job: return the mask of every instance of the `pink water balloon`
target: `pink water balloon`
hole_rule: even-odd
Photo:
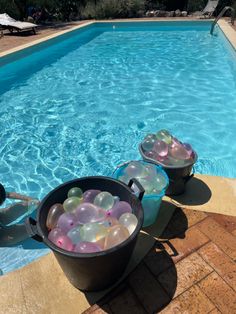
[[[172,148],[176,146],[177,146],[181,145],[180,141],[176,138],[174,137],[173,137],[169,147]]]
[[[163,157],[167,156],[168,152],[168,146],[165,142],[161,140],[157,140],[154,145],[153,149],[159,156]]]
[[[92,253],[99,252],[101,251],[101,247],[98,244],[90,242],[82,241],[84,242],[80,242],[75,246],[74,251],[74,252],[81,253]]]
[[[129,203],[124,201],[119,201],[121,202],[117,202],[113,207],[113,208],[108,211],[107,212],[107,216],[109,216],[113,217],[117,219],[119,219],[122,214],[127,213],[132,213],[132,209]]]
[[[63,231],[65,233],[66,233],[71,229],[77,226],[78,224],[77,218],[75,214],[71,213],[63,213],[59,218],[57,223],[57,227]]]
[[[52,242],[54,243],[59,236],[62,236],[66,234],[62,231],[62,230],[58,228],[55,228],[51,230],[48,235],[48,239]]]
[[[56,238],[54,238],[52,242],[57,246],[60,248],[65,249],[63,250],[72,251],[74,247],[74,246],[70,238],[65,235],[61,235]]]
[[[93,204],[89,203],[83,203],[76,209],[75,214],[77,216],[78,220],[79,223],[82,224],[93,222],[98,222],[104,220],[106,217],[106,211],[101,208]]]

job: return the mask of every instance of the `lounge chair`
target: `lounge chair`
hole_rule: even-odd
[[[205,7],[201,12],[202,16],[206,18],[211,18],[215,11],[215,10],[219,3],[219,0],[208,0],[208,1]]]
[[[18,32],[23,31],[27,31],[32,30],[34,33],[35,35],[37,25],[32,23],[26,22],[17,21],[9,16],[8,14],[4,13],[5,14],[0,14],[0,27],[4,29],[8,29],[11,33],[12,32],[15,30]]]

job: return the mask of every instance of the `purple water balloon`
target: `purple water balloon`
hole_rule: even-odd
[[[117,202],[113,207],[113,208],[108,211],[107,212],[107,216],[109,216],[113,217],[117,219],[119,219],[122,214],[127,213],[132,213],[132,209],[129,203],[124,201],[119,201],[121,202]]]
[[[187,152],[190,158],[193,157],[194,157],[193,154],[193,150],[190,144],[186,143],[183,143],[183,145]]]
[[[71,213],[63,213],[59,218],[57,223],[57,227],[61,229],[64,233],[66,233],[71,229],[77,226],[78,224],[77,218],[75,214]]]
[[[93,203],[95,198],[101,191],[99,190],[93,190],[92,189],[85,191],[83,194],[83,203],[87,202],[89,203]]]
[[[180,144],[170,148],[169,151],[170,156],[176,159],[183,160],[189,159],[189,155],[188,153],[182,144]]]
[[[80,224],[84,224],[92,222],[98,222],[104,220],[106,216],[106,211],[101,208],[93,204],[89,203],[83,203],[76,209],[75,214]]]
[[[85,242],[79,242],[76,246],[75,245],[74,252],[81,253],[89,253],[100,252],[101,250],[101,248],[98,244],[90,242],[83,241]]]
[[[164,141],[158,140],[155,143],[153,148],[154,152],[156,152],[159,156],[163,157],[167,156],[168,152],[168,146]]]

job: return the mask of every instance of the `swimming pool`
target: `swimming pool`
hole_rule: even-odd
[[[236,62],[235,53],[221,31],[217,30],[217,36],[209,35],[210,22],[194,22],[102,23],[92,25],[0,60],[0,132],[1,136],[0,161],[1,182],[10,190],[14,190],[41,198],[48,192],[62,182],[78,177],[90,175],[110,175],[117,164],[132,159],[140,159],[137,146],[146,133],[155,131],[162,128],[168,129],[179,138],[186,142],[190,142],[198,153],[199,160],[195,168],[196,172],[229,177],[236,177],[236,169],[234,164],[236,151]],[[4,273],[18,268],[47,253],[45,247],[30,239],[14,247],[0,248],[0,267]]]

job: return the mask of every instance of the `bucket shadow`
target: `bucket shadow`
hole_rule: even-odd
[[[177,208],[177,206],[168,224],[165,229],[159,237],[160,240],[167,240],[177,238],[185,238],[185,232],[187,231],[188,227],[188,220],[185,214],[181,208]]]
[[[171,198],[175,200],[179,203],[184,206],[191,205],[191,206],[198,205],[202,205],[206,203],[211,199],[212,193],[208,185],[198,178],[194,177],[186,184],[185,194],[184,192],[182,195],[175,196],[171,196]]]
[[[175,265],[162,244],[157,241],[154,247],[148,254],[144,260],[129,276],[129,277],[114,290],[91,307],[95,310],[98,309],[102,310],[106,313],[115,313],[119,314],[128,313],[137,313],[145,308],[148,313],[158,312],[167,306],[173,300],[177,286],[177,271]]]

